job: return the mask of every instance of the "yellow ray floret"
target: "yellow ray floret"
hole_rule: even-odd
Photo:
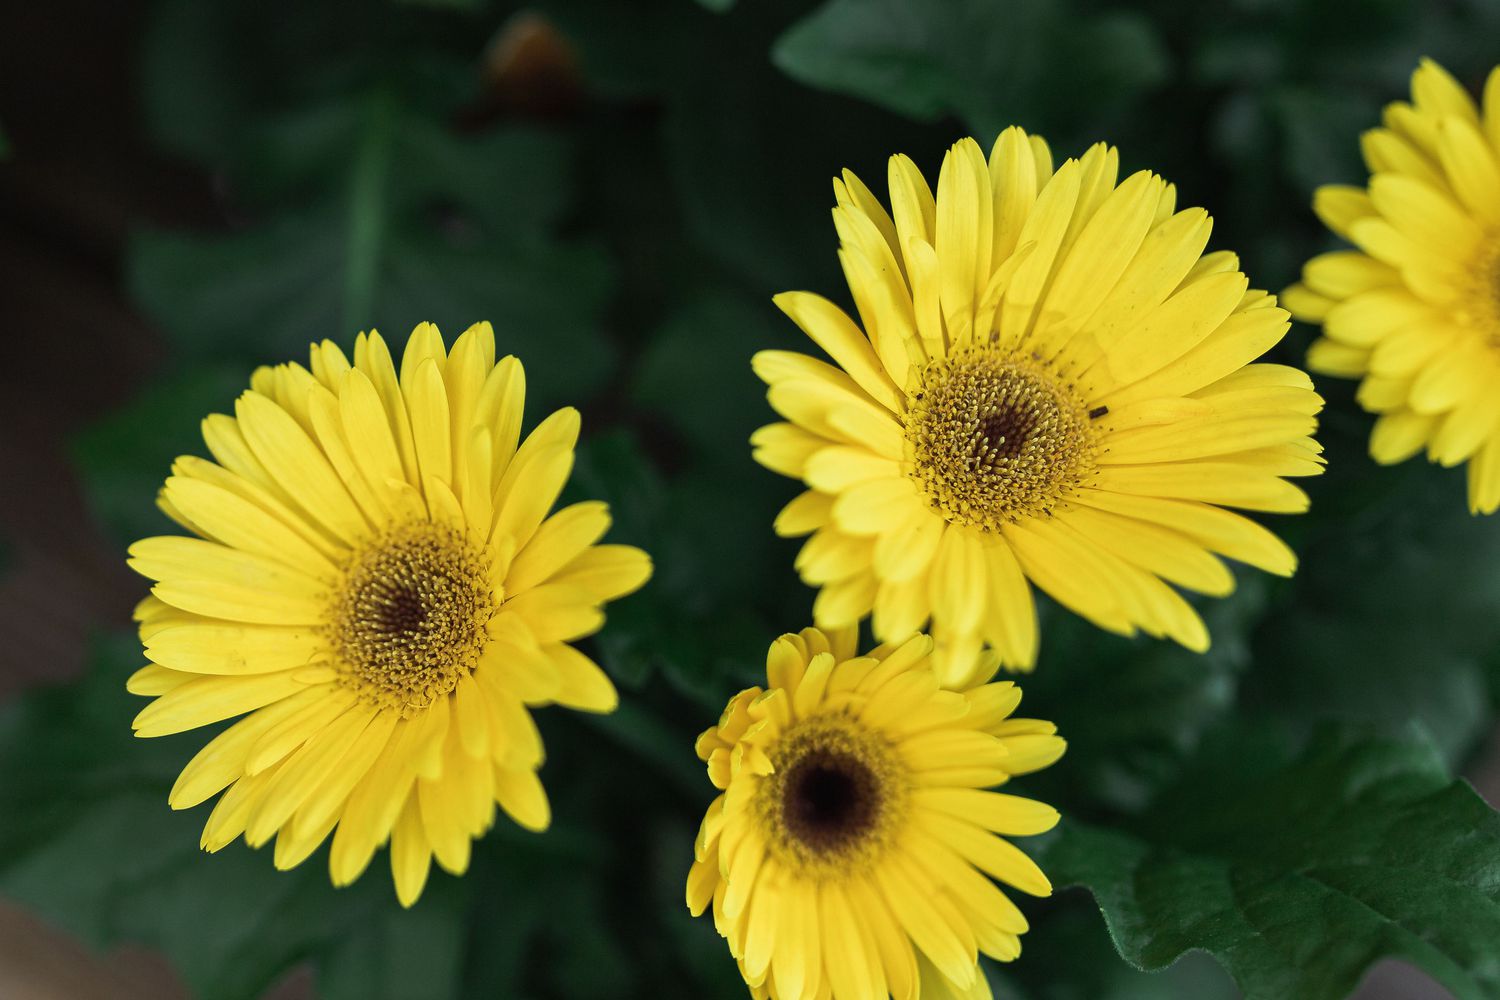
[[[1481,109],[1444,69],[1425,59],[1412,77],[1412,101],[1387,106],[1383,125],[1364,134],[1361,146],[1371,175],[1367,188],[1329,184],[1316,191],[1313,207],[1327,227],[1357,248],[1326,253],[1306,263],[1302,281],[1283,294],[1295,318],[1323,325],[1323,336],[1309,349],[1308,366],[1325,374],[1362,379],[1357,398],[1367,411],[1378,414],[1370,441],[1370,454],[1383,465],[1402,461],[1425,449],[1430,460],[1449,467],[1468,461],[1468,495],[1471,512],[1489,514],[1500,508],[1500,68],[1490,74]]]
[[[1016,959],[1028,921],[994,880],[1033,896],[1050,895],[1050,882],[1031,859],[1003,838],[1043,833],[1057,824],[1058,813],[1040,802],[988,789],[1057,761],[1066,747],[1051,723],[1011,717],[1022,695],[1012,682],[989,683],[963,692],[942,689],[931,663],[932,640],[924,634],[856,656],[856,630],[804,630],[773,642],[767,657],[767,687],[745,690],[732,699],[718,724],[701,735],[696,748],[720,794],[707,811],[697,839],[685,896],[694,916],[708,909],[758,1000],[989,1000],[991,993],[977,964],[979,952],[1004,961]]]
[[[358,336],[352,363],[328,340],[312,348],[311,364],[259,369],[230,415],[206,418],[203,435],[214,460],[180,457],[159,498],[162,509],[194,535],[147,538],[130,547],[131,566],[156,583],[136,612],[149,664],[129,679],[130,691],[155,698],[134,721],[137,736],[161,736],[242,717],[212,739],[184,769],[169,795],[172,808],[191,808],[222,792],[203,832],[202,847],[216,851],[240,837],[256,848],[274,837],[277,868],[295,867],[331,836],[330,871],[335,885],[352,883],[387,840],[397,894],[405,906],[419,898],[433,860],[456,875],[468,868],[471,841],[492,826],[497,804],[524,828],[543,830],[551,816],[538,774],[544,751],[529,709],[550,704],[607,713],[618,704],[614,686],[596,664],[568,644],[600,628],[604,603],[641,587],[652,571],[647,554],[627,546],[597,544],[611,523],[605,504],[584,501],[549,515],[570,473],[580,424],[577,410],[559,410],[521,439],[525,374],[514,356],[497,362],[491,326],[474,325],[447,350],[436,328],[424,323],[412,333],[398,371],[379,333]]]
[[[1286,334],[1288,316],[1266,292],[1250,289],[1233,253],[1205,253],[1211,222],[1201,208],[1176,211],[1174,187],[1145,170],[1117,183],[1118,154],[1101,144],[1054,170],[1046,143],[1014,127],[1001,134],[987,160],[973,139],[955,144],[944,160],[935,196],[909,158],[890,160],[890,211],[850,172],[835,181],[835,224],[858,323],[826,299],[806,292],[783,293],[775,301],[834,363],[787,351],[761,351],[753,361],[783,422],[762,427],[751,439],[759,462],[808,486],[776,519],[779,534],[811,536],[796,561],[803,580],[820,589],[813,612],[820,627],[843,627],[870,613],[879,639],[900,639],[931,623],[942,679],[959,687],[988,675],[997,664],[1028,669],[1038,653],[1032,585],[1101,627],[1124,634],[1145,631],[1202,651],[1210,641],[1201,619],[1174,587],[1223,596],[1234,584],[1219,555],[1287,576],[1296,558],[1272,533],[1223,507],[1300,513],[1308,498],[1286,478],[1319,473],[1323,463],[1313,432],[1322,402],[1303,371],[1252,362]]]

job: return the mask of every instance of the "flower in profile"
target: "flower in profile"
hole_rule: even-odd
[[[1369,444],[1370,455],[1382,465],[1404,461],[1425,448],[1429,459],[1448,467],[1468,461],[1468,502],[1472,513],[1491,513],[1500,507],[1500,68],[1489,74],[1481,111],[1463,88],[1437,63],[1424,60],[1412,76],[1412,101],[1388,104],[1381,126],[1362,135],[1362,151],[1371,175],[1367,188],[1331,184],[1316,191],[1313,208],[1330,230],[1355,246],[1314,257],[1304,267],[1302,282],[1285,290],[1284,301],[1297,319],[1321,324],[1323,336],[1308,350],[1308,367],[1329,375],[1362,379],[1356,398],[1367,411],[1378,415]]]
[[[548,516],[572,469],[580,415],[570,408],[557,411],[521,440],[525,374],[514,356],[497,362],[490,325],[474,325],[447,352],[436,328],[424,323],[412,333],[398,370],[378,333],[356,339],[353,363],[328,340],[312,348],[310,369],[293,363],[257,370],[231,416],[209,415],[202,429],[214,461],[182,456],[160,494],[160,507],[193,535],[147,538],[130,547],[131,566],[156,583],[136,612],[149,664],[131,677],[130,691],[155,697],[133,723],[138,737],[162,736],[245,716],[215,736],[185,767],[169,795],[172,808],[190,808],[222,792],[203,831],[202,847],[215,852],[241,836],[257,847],[274,837],[277,868],[295,867],[331,835],[330,872],[335,885],[352,883],[387,839],[397,895],[409,907],[425,886],[432,858],[453,874],[467,869],[472,841],[493,825],[496,803],[527,830],[549,826],[549,804],[537,774],[544,748],[528,709],[554,703],[595,713],[614,710],[617,693],[601,669],[569,644],[603,625],[602,604],[641,587],[652,571],[647,554],[633,547],[596,544],[611,523],[604,503],[583,501]]]
[[[992,878],[1037,897],[1051,894],[1050,882],[1031,859],[1002,837],[1039,834],[1054,827],[1059,815],[1047,805],[987,789],[1055,762],[1066,748],[1051,723],[1011,717],[1022,693],[1008,680],[959,691],[942,689],[931,667],[932,639],[922,634],[855,656],[856,630],[806,630],[777,638],[767,654],[767,689],[751,688],[732,698],[718,724],[701,735],[696,748],[720,794],[705,814],[685,892],[694,916],[709,908],[754,995],[762,1000],[989,998],[977,953],[1007,961],[1017,957],[1027,920]]]
[[[1203,253],[1212,227],[1203,209],[1175,210],[1175,188],[1145,170],[1117,183],[1118,153],[1101,143],[1055,170],[1045,142],[1014,127],[1001,134],[987,160],[973,139],[957,143],[944,159],[935,197],[908,157],[890,160],[890,214],[851,172],[834,181],[840,254],[860,324],[822,296],[786,292],[775,301],[836,364],[788,351],[762,351],[753,361],[783,422],[761,428],[751,439],[760,463],[809,486],[776,519],[779,534],[811,536],[796,560],[803,581],[820,589],[813,613],[819,627],[844,627],[871,613],[880,640],[900,639],[931,623],[943,682],[960,687],[1002,665],[1029,669],[1038,651],[1032,584],[1102,628],[1128,635],[1141,630],[1202,651],[1210,641],[1204,623],[1172,585],[1215,596],[1230,593],[1235,579],[1215,553],[1287,576],[1296,558],[1272,533],[1224,507],[1276,512],[1302,512],[1307,496],[1284,478],[1321,472],[1321,450],[1311,436],[1321,401],[1299,369],[1251,362],[1283,337],[1289,321],[1270,294],[1250,289],[1232,252]]]

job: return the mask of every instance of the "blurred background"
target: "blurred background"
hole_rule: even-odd
[[[1012,122],[1047,136],[1059,160],[1101,140],[1120,146],[1122,173],[1151,167],[1217,218],[1212,248],[1238,250],[1254,287],[1281,289],[1306,257],[1331,245],[1307,207],[1316,184],[1363,179],[1356,139],[1405,88],[1419,55],[1433,55],[1475,90],[1500,55],[1500,4],[1485,0],[1268,0],[1104,2],[1053,0],[550,0],[521,6],[487,0],[216,1],[8,4],[0,37],[0,297],[7,350],[0,383],[0,998],[387,998],[742,997],[724,942],[681,904],[693,833],[712,792],[690,745],[734,691],[755,681],[769,639],[807,623],[812,596],[791,571],[797,544],[772,538],[770,520],[797,487],[751,464],[747,436],[771,416],[747,360],[757,348],[807,346],[769,302],[773,292],[801,287],[847,301],[835,255],[830,178],[847,166],[882,192],[888,155],[906,151],[933,178],[946,146],[971,133],[985,146]],[[541,838],[499,821],[462,881],[438,873],[415,912],[398,912],[381,856],[355,888],[331,890],[322,853],[289,875],[239,844],[209,858],[196,850],[205,808],[172,815],[164,791],[204,736],[132,741],[123,679],[141,662],[128,614],[146,588],[122,564],[130,540],[172,529],[151,502],[175,455],[201,452],[200,417],[229,408],[255,365],[305,357],[307,342],[376,327],[398,342],[422,319],[453,336],[483,318],[528,368],[531,423],[559,404],[581,407],[585,437],[572,491],[612,503],[615,539],[647,547],[659,567],[651,587],[616,606],[592,650],[622,687],[624,708],[607,719],[541,711],[557,825]],[[1184,791],[1244,729],[1285,748],[1332,722],[1398,733],[1416,718],[1443,761],[1495,800],[1500,528],[1465,514],[1461,473],[1414,464],[1378,471],[1362,456],[1369,425],[1347,385],[1321,380],[1331,472],[1313,485],[1314,514],[1273,524],[1303,552],[1304,570],[1292,583],[1243,572],[1237,595],[1207,608],[1216,646],[1207,656],[1108,637],[1045,605],[1042,664],[1025,685],[1027,713],[1056,720],[1073,747],[1062,764],[1019,785],[1084,821],[1144,831],[1159,801],[1217,802]],[[1092,898],[1077,888],[1025,906],[1034,923],[1019,963],[992,971],[998,997],[1031,1000],[1232,998],[1231,979],[1201,951],[1151,975],[1117,956]],[[1388,960],[1359,987],[1365,1000],[1448,996],[1426,974]],[[1277,358],[1298,364],[1311,332],[1297,327]]]

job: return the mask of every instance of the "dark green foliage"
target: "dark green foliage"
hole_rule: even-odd
[[[773,53],[777,64],[797,79],[822,88],[852,94],[910,116],[930,120],[956,114],[986,137],[1013,123],[1031,128],[1106,129],[1109,122],[1167,80],[1170,59],[1150,21],[1136,12],[1093,12],[1052,0],[1016,0],[1000,5],[984,0],[919,5],[899,0],[830,0],[782,37]]]
[[[131,254],[130,282],[136,298],[164,326],[184,356],[276,360],[304,354],[309,341],[379,326],[399,344],[414,324],[429,319],[454,336],[480,318],[494,322],[504,346],[527,361],[536,398],[545,402],[576,398],[606,377],[614,357],[597,336],[601,310],[612,286],[609,261],[597,247],[556,238],[571,195],[575,149],[568,136],[530,126],[506,124],[475,130],[456,120],[470,94],[463,58],[428,44],[416,21],[412,38],[381,36],[368,52],[336,38],[346,19],[329,19],[327,9],[307,14],[306,31],[324,45],[299,45],[299,33],[276,32],[264,40],[266,55],[307,59],[321,69],[294,85],[261,69],[226,75],[224,63],[198,67],[203,50],[244,55],[242,31],[265,33],[266,22],[243,9],[179,11],[169,5],[156,32],[147,76],[158,99],[151,110],[165,141],[206,164],[227,167],[242,199],[228,233],[142,232]],[[188,74],[209,93],[230,89],[215,101],[182,91]],[[177,68],[180,54],[207,79]]]
[[[490,318],[502,333],[502,343],[529,362],[532,383],[542,400],[556,400],[598,384],[610,369],[611,355],[596,346],[594,330],[611,283],[608,263],[596,249],[550,238],[563,208],[571,151],[561,138],[529,129],[496,130],[474,139],[455,135],[381,90],[276,122],[259,153],[282,172],[261,193],[277,211],[270,221],[227,235],[142,232],[132,254],[131,280],[137,296],[164,324],[186,355],[266,358],[303,355],[309,340],[327,332],[383,326],[398,343],[415,323],[431,319],[455,335],[478,318]],[[435,285],[445,291],[435,302],[428,290]]]
[[[1044,605],[1044,642],[1035,675],[1022,679],[1025,713],[1054,720],[1070,742],[1066,767],[1052,768],[1028,780],[1029,787],[1070,814],[1093,815],[1103,808],[1138,809],[1154,788],[1175,776],[1194,753],[1202,737],[1234,710],[1244,672],[1251,668],[1250,634],[1264,614],[1274,583],[1251,571],[1241,573],[1239,590],[1227,599],[1200,603],[1214,643],[1205,656],[1149,639],[1127,640],[1104,632],[1051,604]]]
[[[1287,612],[1268,618],[1255,638],[1256,669],[1246,676],[1244,707],[1266,719],[1299,730],[1320,719],[1333,718],[1396,727],[1409,718],[1422,722],[1447,760],[1460,764],[1493,727],[1490,662],[1500,647],[1500,521],[1466,516],[1463,474],[1411,466],[1380,470],[1363,457],[1363,420],[1354,441],[1333,413],[1321,437],[1330,448],[1330,469],[1315,488],[1322,516],[1309,519],[1300,572],[1286,595]]]
[[[270,877],[270,858],[236,845],[213,857],[198,851],[198,833],[207,810],[176,814],[166,807],[166,793],[180,768],[201,743],[201,733],[146,741],[133,738],[128,722],[145,702],[124,692],[122,679],[142,661],[136,641],[127,637],[97,645],[91,676],[78,685],[37,694],[6,711],[0,731],[0,756],[8,762],[0,781],[0,890],[100,947],[128,940],[160,949],[170,957],[192,989],[204,998],[255,997],[302,957],[336,948],[343,950],[388,921],[416,925],[433,917],[402,913],[374,879],[342,894],[332,889],[317,862],[284,877]],[[392,972],[404,961],[419,960],[425,976],[442,976],[442,948],[421,956],[386,951]],[[439,896],[454,896],[455,886],[440,885]],[[330,997],[372,995],[332,991]],[[339,977],[337,961],[332,961],[329,976]]]
[[[308,342],[377,327],[399,345],[417,320],[435,320],[450,339],[480,319],[527,365],[531,424],[559,404],[582,410],[585,435],[566,499],[603,498],[614,511],[613,539],[646,547],[657,565],[651,586],[614,606],[590,649],[622,688],[622,709],[607,718],[541,711],[555,827],[539,838],[500,819],[462,881],[438,874],[414,912],[396,907],[382,854],[356,887],[332,890],[321,852],[291,874],[238,844],[210,858],[196,848],[207,807],[176,815],[164,803],[173,777],[207,735],[134,741],[123,680],[140,662],[131,638],[101,643],[88,681],[28,698],[0,718],[0,890],[100,946],[129,940],[165,951],[198,996],[248,1000],[305,960],[330,1000],[743,997],[744,988],[710,922],[690,920],[681,899],[694,830],[713,793],[690,746],[735,690],[757,682],[770,638],[807,623],[813,596],[791,569],[799,542],[773,537],[770,522],[800,487],[752,464],[747,437],[772,416],[747,362],[754,350],[806,345],[769,296],[802,287],[843,301],[828,179],[847,166],[880,192],[890,153],[908,152],[932,178],[948,144],[1017,123],[1047,136],[1059,160],[1101,139],[1120,144],[1123,169],[1155,168],[1218,219],[1212,247],[1238,250],[1255,286],[1278,289],[1329,240],[1307,208],[1314,185],[1361,179],[1357,142],[1427,52],[1475,88],[1490,66],[1499,18],[1491,3],[1380,0],[1350,8],[1320,0],[1104,3],[1099,0],[545,0],[533,5],[570,45],[579,101],[556,109],[519,104],[496,84],[496,44],[520,6],[492,0],[266,4],[162,0],[141,51],[142,109],[162,151],[201,167],[222,192],[218,222],[195,231],[139,229],[125,264],[131,294],[172,347],[168,369],[130,404],[77,437],[74,450],[93,511],[118,543],[172,529],[151,502],[175,455],[202,452],[198,420],[230,409],[255,365],[303,358]],[[1208,654],[1108,635],[1044,601],[1042,662],[1023,682],[1026,714],[1056,720],[1071,746],[1062,763],[1017,785],[1063,808],[1065,823],[1039,847],[1056,882],[1089,888],[1025,904],[1034,926],[1019,964],[990,970],[998,996],[1026,1000],[1213,1000],[1234,995],[1225,967],[1248,997],[1330,1000],[1348,993],[1374,959],[1393,954],[1420,964],[1459,997],[1500,997],[1497,818],[1451,774],[1468,766],[1500,703],[1500,521],[1466,514],[1460,473],[1413,464],[1377,470],[1363,454],[1370,424],[1346,386],[1324,379],[1329,474],[1311,485],[1313,512],[1273,522],[1303,558],[1292,581],[1242,569],[1234,596],[1200,603],[1215,640]],[[1297,364],[1310,336],[1296,329],[1274,357]]]
[[[1249,1000],[1342,996],[1354,987],[1369,964],[1391,954],[1418,963],[1463,1000],[1494,996],[1500,989],[1500,884],[1500,818],[1465,783],[1451,781],[1437,751],[1420,733],[1377,737],[1325,732],[1291,763],[1265,738],[1233,738],[1213,747],[1195,771],[1164,792],[1138,819],[1113,829],[1068,823],[1045,852],[1045,861],[1060,884],[1086,884],[1100,902],[1122,955],[1144,969],[1161,969],[1192,948],[1206,949],[1227,967]]]
[[[143,536],[174,533],[179,529],[155,506],[155,498],[174,460],[181,455],[208,456],[199,427],[203,418],[212,412],[232,413],[235,397],[249,384],[245,372],[234,367],[204,364],[163,378],[117,412],[86,429],[73,440],[73,456],[84,482],[93,514],[122,547]]]

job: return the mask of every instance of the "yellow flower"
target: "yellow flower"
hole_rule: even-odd
[[[605,504],[581,502],[547,517],[572,469],[580,415],[570,408],[557,411],[520,442],[525,373],[514,356],[497,363],[490,325],[473,326],[446,352],[437,328],[425,323],[412,332],[398,372],[379,334],[357,338],[353,364],[328,340],[312,347],[310,371],[294,363],[257,370],[231,416],[214,414],[202,428],[213,461],[182,456],[160,495],[160,507],[196,537],[150,537],[131,546],[131,566],[157,583],[136,612],[149,665],[131,676],[129,690],[156,698],[135,718],[136,735],[154,738],[238,717],[186,765],[169,796],[173,809],[190,808],[223,791],[205,826],[201,846],[215,852],[242,835],[254,847],[276,836],[274,863],[282,870],[297,865],[332,834],[330,873],[337,886],[356,880],[387,838],[397,895],[409,907],[421,893],[433,858],[456,875],[468,867],[471,842],[493,824],[496,803],[528,830],[546,829],[550,807],[537,775],[544,749],[527,707],[554,703],[597,713],[614,710],[618,695],[601,669],[568,644],[603,625],[602,603],[641,587],[652,571],[647,555],[632,547],[595,544],[610,525]]]
[[[701,735],[696,746],[714,785],[723,791],[709,808],[699,832],[686,892],[689,909],[698,916],[712,903],[714,919],[757,999],[836,1000],[987,998],[991,995],[977,966],[978,951],[1007,962],[1018,955],[1027,920],[990,877],[1035,896],[1050,895],[1049,880],[1026,855],[996,834],[1032,836],[1055,826],[1057,811],[1034,800],[983,790],[1055,762],[1066,746],[1051,723],[1010,717],[1022,695],[1012,682],[991,683],[962,692],[942,689],[930,665],[931,639],[923,634],[855,656],[856,630],[805,631],[776,639],[767,656],[768,689],[752,688],[733,697],[718,725]]]
[[[753,361],[783,422],[761,428],[752,439],[760,463],[811,487],[780,512],[775,529],[787,537],[813,533],[796,560],[804,582],[821,588],[813,610],[819,627],[847,626],[871,612],[878,639],[901,639],[931,622],[943,682],[958,687],[1002,665],[1025,669],[1034,664],[1038,642],[1031,583],[1102,628],[1128,635],[1140,629],[1202,651],[1210,641],[1200,617],[1168,583],[1214,596],[1229,593],[1235,581],[1215,553],[1282,575],[1294,572],[1295,556],[1267,530],[1221,506],[1282,513],[1306,510],[1306,494],[1282,478],[1321,472],[1321,450],[1311,437],[1321,402],[1303,371],[1251,362],[1283,337],[1289,321],[1270,294],[1250,289],[1232,252],[1203,253],[1212,224],[1202,209],[1175,210],[1175,188],[1145,170],[1116,184],[1118,153],[1101,143],[1055,170],[1046,143],[1013,127],[1000,135],[987,162],[974,140],[958,142],[944,159],[935,198],[909,158],[890,160],[891,213],[847,170],[834,184],[841,259],[863,330],[827,299],[804,292],[784,293],[775,301],[838,366],[793,352],[763,351]]]
[[[1367,411],[1378,414],[1369,445],[1372,458],[1385,465],[1403,461],[1425,447],[1430,460],[1450,467],[1469,460],[1468,499],[1472,513],[1493,513],[1500,505],[1500,68],[1489,75],[1482,114],[1465,90],[1439,65],[1425,59],[1412,76],[1412,103],[1394,102],[1384,110],[1384,126],[1364,133],[1361,146],[1371,177],[1367,188],[1330,184],[1315,192],[1314,209],[1329,229],[1358,248],[1322,254],[1305,264],[1302,282],[1287,289],[1283,297],[1296,319],[1323,324],[1323,336],[1310,347],[1308,367],[1325,374],[1363,379],[1356,397]]]

